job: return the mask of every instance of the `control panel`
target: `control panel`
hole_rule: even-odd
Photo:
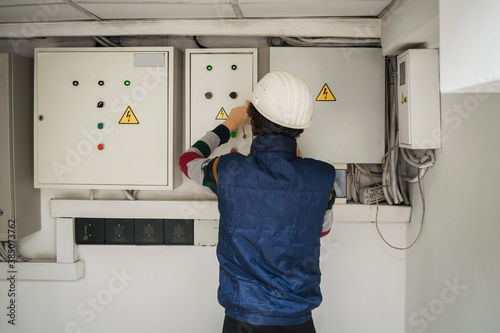
[[[250,100],[254,85],[257,83],[257,49],[188,49],[185,54],[186,60],[186,148],[190,147],[199,139],[227,119],[232,108],[245,105],[245,100]],[[252,139],[251,125],[247,123],[244,127],[231,132],[231,137],[228,143],[218,148],[213,152],[212,157],[232,152],[249,153]]]
[[[67,48],[35,49],[35,187],[135,189],[172,189],[181,183],[182,179],[176,163],[182,151],[182,59],[180,52],[171,47],[135,48]]]
[[[298,138],[298,145],[305,157],[311,157],[331,163],[379,163],[384,155],[385,121],[385,59],[380,49],[372,48],[313,48],[291,47],[275,47],[270,49],[270,71],[286,71],[297,75],[306,81],[315,99],[312,125]]]

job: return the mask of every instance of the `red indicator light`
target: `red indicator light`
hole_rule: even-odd
[[[98,150],[103,150],[104,148],[104,144],[100,144],[97,146]]]

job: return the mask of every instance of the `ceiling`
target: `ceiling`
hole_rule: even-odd
[[[202,18],[207,19],[230,18],[272,18],[327,17],[377,17],[392,0],[297,0],[288,1],[280,0],[113,0],[0,0],[0,23],[16,23],[97,20],[146,19],[191,19]]]

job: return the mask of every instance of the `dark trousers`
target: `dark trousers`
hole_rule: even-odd
[[[243,322],[237,320],[231,317],[225,316],[222,333],[316,333],[312,318],[306,322],[302,324],[290,326],[263,326],[253,325]]]

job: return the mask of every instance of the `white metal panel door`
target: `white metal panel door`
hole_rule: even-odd
[[[165,58],[162,66],[146,66],[135,57],[142,52],[90,52],[42,52],[38,54],[36,81],[37,112],[35,122],[37,133],[37,177],[39,186],[63,184],[69,185],[130,186],[167,185],[168,109],[168,52],[153,52],[155,57]],[[127,113],[129,106],[134,115]]]
[[[384,154],[385,124],[385,61],[380,49],[370,48],[318,48],[279,47],[270,49],[270,71],[286,71],[297,75],[305,80],[309,86],[315,99],[314,106],[313,124],[305,130],[298,140],[298,145],[305,157],[310,157],[333,163],[379,163]]]

